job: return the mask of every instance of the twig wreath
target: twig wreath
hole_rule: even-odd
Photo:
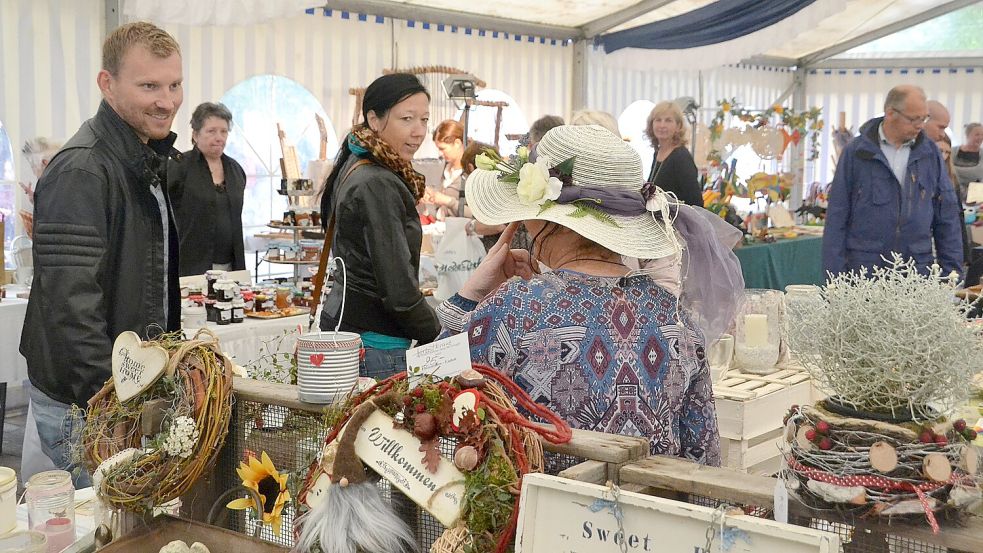
[[[980,354],[980,340],[965,319],[966,305],[954,302],[957,275],[943,276],[937,264],[925,275],[919,274],[914,262],[893,254],[887,265],[858,273],[846,273],[832,277],[824,290],[809,301],[796,303],[788,319],[788,336],[791,350],[830,398],[812,407],[794,408],[787,416],[785,457],[789,471],[788,488],[808,507],[852,512],[863,516],[903,517],[924,516],[936,534],[939,530],[936,513],[962,513],[981,501],[977,453],[971,443],[977,435],[963,420],[951,421],[945,417],[963,403]]]
[[[328,410],[327,423],[330,429],[321,458],[312,464],[299,500],[303,514],[297,523],[299,549],[325,552],[348,551],[353,543],[361,550],[377,552],[415,550],[412,535],[401,521],[379,515],[371,506],[379,505],[377,486],[367,478],[365,465],[355,454],[354,442],[361,433],[358,428],[377,410],[387,415],[391,428],[411,432],[420,443],[419,452],[403,450],[400,454],[415,461],[419,456],[428,473],[415,475],[423,479],[436,472],[440,463],[448,463],[440,454],[440,445],[454,446],[453,464],[463,475],[463,505],[460,516],[431,547],[433,553],[502,553],[511,550],[516,526],[522,475],[543,470],[544,462],[541,437],[555,444],[571,440],[571,428],[557,415],[539,405],[506,376],[486,366],[478,365],[454,378],[434,382],[427,379],[411,390],[405,374],[398,374]],[[520,415],[514,404],[554,427],[541,426]],[[310,494],[323,493],[327,495],[311,509]],[[371,520],[361,520],[355,512],[373,510]],[[319,484],[325,480],[331,480],[326,492]]]
[[[147,512],[186,493],[197,480],[213,466],[228,431],[232,404],[232,362],[221,353],[217,339],[209,331],[200,331],[193,340],[182,340],[180,333],[166,334],[154,341],[168,353],[166,374],[149,388],[128,401],[120,402],[112,379],[90,400],[81,441],[83,460],[92,475],[100,473],[98,495],[110,505],[140,513]]]

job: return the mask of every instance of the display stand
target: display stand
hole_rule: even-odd
[[[288,203],[288,212],[300,208],[299,198],[313,196],[317,193],[312,190],[304,190],[302,184],[306,179],[281,179],[281,188],[276,191],[280,194],[287,197]],[[293,265],[293,280],[297,287],[302,280],[301,270],[303,266],[314,266],[318,264],[317,258],[307,260],[299,259],[283,259],[282,254],[279,260],[264,256],[263,260],[273,264]],[[270,224],[269,227],[274,229],[291,231],[293,245],[299,249],[301,233],[305,230],[316,230],[317,226],[309,225],[305,226],[283,225],[276,225]]]

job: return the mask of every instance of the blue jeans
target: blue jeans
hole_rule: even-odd
[[[33,414],[35,419],[43,453],[51,459],[55,466],[72,474],[74,486],[78,489],[91,486],[91,478],[81,461],[81,453],[76,454],[84,425],[84,418],[70,416],[71,406],[50,398],[32,385],[29,391]]]
[[[381,381],[382,380],[400,372],[405,372],[406,368],[406,350],[399,349],[385,350],[366,347],[364,356],[359,365],[359,376],[366,377],[371,377]]]

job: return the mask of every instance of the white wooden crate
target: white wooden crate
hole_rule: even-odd
[[[746,440],[754,438],[778,428],[782,425],[782,418],[792,404],[807,405],[813,402],[812,382],[807,372],[799,368],[787,368],[767,376],[761,376],[732,371],[727,373],[724,378],[713,386],[720,436],[736,440]]]
[[[815,394],[810,376],[800,367],[789,367],[769,375],[754,375],[732,370],[713,386],[721,446],[721,457],[723,466],[755,474],[769,474],[779,469],[780,461],[779,441],[783,438],[782,418],[792,405],[806,405],[815,402]]]
[[[735,440],[724,437],[720,437],[721,457],[721,465],[755,475],[772,476],[780,467],[780,453],[779,446],[784,434],[784,428],[779,428],[750,440]]]

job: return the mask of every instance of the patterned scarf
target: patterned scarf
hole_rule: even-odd
[[[415,199],[419,201],[423,196],[425,189],[425,177],[414,170],[410,162],[400,157],[391,146],[382,139],[366,125],[356,125],[348,137],[348,146],[353,153],[361,157],[370,157],[378,163],[392,171],[401,178]]]

